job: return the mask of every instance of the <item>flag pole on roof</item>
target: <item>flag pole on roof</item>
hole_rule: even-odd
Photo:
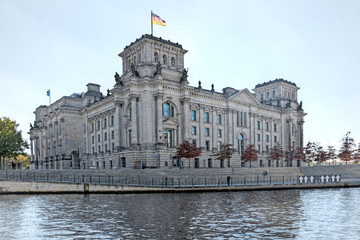
[[[162,19],[157,15],[155,14],[151,11],[151,35],[153,35],[153,25],[155,24],[159,25],[166,26],[166,21]]]

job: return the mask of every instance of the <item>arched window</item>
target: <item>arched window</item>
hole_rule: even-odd
[[[175,66],[175,58],[173,56],[171,59],[171,66]]]
[[[164,102],[163,109],[163,116],[166,117],[173,117],[175,116],[173,104],[172,106],[171,104],[166,102],[165,104]]]
[[[244,154],[244,138],[242,134],[240,132],[238,135],[238,153],[240,154]]]
[[[154,54],[154,62],[158,62],[158,53],[156,51]]]
[[[133,59],[133,63],[136,64],[136,56],[134,56]]]
[[[166,55],[163,55],[162,59],[162,63],[165,64],[167,64],[167,59]]]

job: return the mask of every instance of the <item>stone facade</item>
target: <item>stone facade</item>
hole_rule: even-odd
[[[278,142],[286,149],[293,149],[303,146],[303,126],[305,114],[297,98],[298,87],[294,83],[281,79],[271,81],[256,85],[252,92],[247,89],[238,90],[230,87],[224,88],[222,92],[215,91],[213,84],[211,89],[203,89],[200,81],[197,87],[189,86],[187,71],[184,67],[184,56],[187,51],[179,44],[149,35],[144,35],[124,49],[119,55],[122,59],[123,67],[123,75],[115,74],[115,86],[104,96],[100,91],[100,85],[89,83],[86,92],[63,97],[49,106],[40,106],[35,111],[35,122],[30,131],[32,163],[33,167],[42,169],[91,168],[109,169],[126,167],[131,168],[184,167],[199,168],[222,167],[242,167],[247,165],[241,161],[241,155],[249,144],[253,144],[258,151],[260,157],[257,163],[252,163],[252,167],[269,166],[267,156],[271,147]],[[190,161],[176,158],[176,149],[185,139],[204,149],[202,155]],[[233,144],[235,152],[231,160],[225,163],[215,160],[213,155],[225,144]],[[300,164],[296,161],[287,164],[293,166]],[[272,165],[282,166],[286,164],[280,162]]]

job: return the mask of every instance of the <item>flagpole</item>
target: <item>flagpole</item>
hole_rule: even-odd
[[[152,20],[152,16],[153,14],[151,9],[151,35],[153,35],[153,27]]]

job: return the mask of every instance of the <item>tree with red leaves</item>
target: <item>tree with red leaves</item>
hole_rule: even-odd
[[[255,148],[253,144],[249,145],[248,145],[244,152],[244,153],[241,157],[241,159],[245,161],[245,162],[249,162],[250,164],[250,169],[251,167],[251,162],[256,162],[258,159],[258,152]]]
[[[284,154],[282,146],[278,143],[276,144],[271,148],[270,147],[270,152],[268,156],[268,160],[270,160],[272,162],[276,161],[280,161],[284,156]]]
[[[306,158],[305,149],[304,149],[300,147],[298,147],[295,152],[295,156],[294,154],[295,159],[302,161],[302,162],[306,162]]]
[[[335,165],[335,159],[337,158],[336,154],[336,150],[334,146],[328,146],[327,149],[326,156],[327,160],[331,160],[330,161],[332,160],[334,165]]]
[[[230,160],[232,157],[234,150],[232,147],[234,145],[230,144],[227,144],[221,147],[223,148],[217,153],[211,156],[215,156],[217,160],[224,161],[226,159],[228,159],[228,167],[230,167]]]
[[[185,141],[181,144],[180,145],[178,149],[177,147],[177,157],[182,158],[188,158],[189,162],[189,169],[190,167],[190,159],[193,158],[200,156],[201,156],[201,152],[202,154],[201,148],[195,148],[197,147],[193,144],[187,141]]]
[[[354,139],[349,136],[350,134],[350,132],[346,132],[348,133],[343,137],[342,141],[342,145],[339,152],[338,156],[341,160],[346,162],[347,165],[347,162],[353,159],[354,149],[353,149],[356,145]]]

